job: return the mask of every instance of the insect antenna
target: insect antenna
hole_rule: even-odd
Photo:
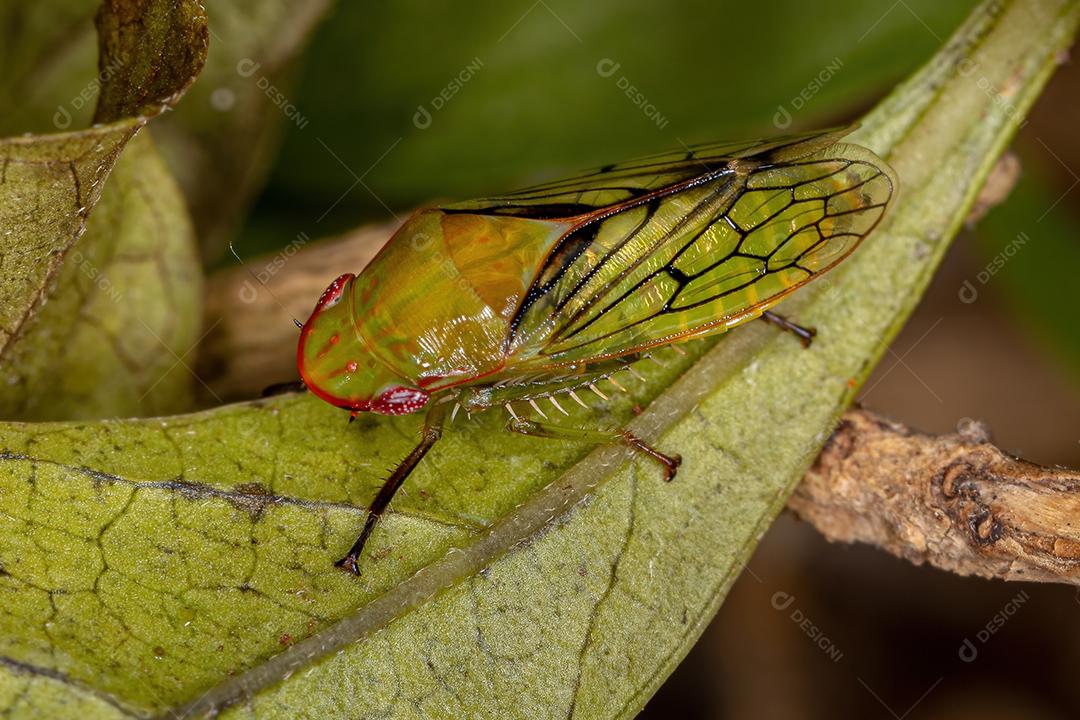
[[[247,264],[240,256],[236,250],[233,241],[230,240],[228,246],[231,253],[245,270],[263,289],[267,291],[279,307],[287,314],[292,317],[294,323],[298,329],[303,329],[303,323],[290,312],[274,292],[270,288]]]

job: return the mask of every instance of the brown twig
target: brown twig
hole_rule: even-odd
[[[1011,458],[990,443],[985,431],[974,426],[954,436],[925,436],[863,410],[847,412],[841,425],[791,499],[788,506],[831,540],[874,544],[914,563],[926,563],[961,574],[1016,580],[1037,580],[1080,584],[1080,475],[1072,471],[1042,467]],[[291,318],[305,318],[315,300],[334,277],[345,271],[359,272],[396,228],[396,223],[363,229],[340,238],[250,261],[248,267],[262,278],[269,290],[260,288],[244,268],[217,273],[209,282],[206,322],[211,330],[201,348],[199,375],[217,396],[226,398],[253,397],[270,384],[294,379],[296,330]]]
[[[832,541],[871,543],[916,564],[927,563],[955,573],[1010,580],[1057,582],[1080,585],[1080,472],[1044,467],[1011,457],[990,443],[986,429],[973,422],[954,435],[936,436],[921,434],[869,412],[854,409],[848,413],[788,503],[788,507]]]

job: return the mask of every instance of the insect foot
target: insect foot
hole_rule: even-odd
[[[669,455],[661,452],[649,445],[629,431],[623,431],[623,437],[625,444],[635,450],[643,453],[661,463],[664,469],[664,479],[668,482],[672,481],[675,477],[682,460],[680,454],[673,454]]]
[[[351,553],[341,559],[335,562],[334,566],[350,573],[355,576],[359,577],[361,575],[358,563],[358,558]]]
[[[770,311],[764,311],[761,316],[764,321],[796,336],[804,349],[810,347],[817,334],[817,330],[815,328],[803,326],[796,323],[784,316]]]

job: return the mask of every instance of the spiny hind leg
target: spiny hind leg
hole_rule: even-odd
[[[674,479],[682,458],[677,454],[668,455],[659,451],[628,430],[609,431],[567,427],[532,420],[514,415],[509,423],[509,430],[525,435],[563,440],[590,442],[596,444],[621,443],[635,451],[651,458],[663,467],[666,482]]]
[[[814,328],[801,326],[782,315],[766,310],[761,314],[761,319],[783,330],[794,334],[800,341],[804,348],[810,347],[811,343],[817,332]]]

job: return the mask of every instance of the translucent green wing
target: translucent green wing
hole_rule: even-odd
[[[804,156],[828,147],[852,129],[842,128],[813,133],[734,143],[718,143],[689,146],[682,150],[652,155],[621,163],[600,167],[574,178],[554,181],[501,195],[452,204],[444,208],[449,211],[555,220],[589,215],[614,209],[621,204],[630,203],[656,193],[677,188],[680,184],[728,171],[734,159],[749,157],[762,160]]]
[[[756,316],[798,287],[845,258],[882,218],[896,186],[896,178],[884,162],[862,147],[835,142],[846,130],[763,142],[704,146],[607,167],[577,180],[551,183],[496,199],[481,200],[458,206],[466,212],[552,219],[576,218],[576,224],[549,251],[512,319],[505,348],[515,368],[538,368],[586,363],[626,355],[682,339],[723,331]]]

